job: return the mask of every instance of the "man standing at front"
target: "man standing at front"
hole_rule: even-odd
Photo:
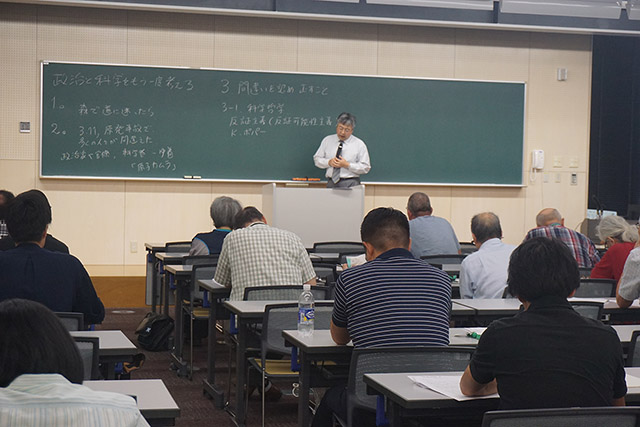
[[[526,234],[525,241],[534,237],[539,237],[558,238],[567,245],[573,254],[580,268],[592,268],[601,259],[593,243],[587,236],[568,228],[564,227],[564,219],[558,210],[553,208],[545,208],[539,212],[536,218],[537,228],[531,230]]]
[[[235,216],[235,231],[231,232],[224,240],[216,269],[215,280],[219,283],[232,288],[229,300],[243,300],[245,287],[279,285],[301,285],[305,283],[315,284],[316,275],[307,252],[300,238],[291,232],[268,226],[262,213],[254,207],[246,207]]]
[[[410,251],[409,225],[404,213],[390,208],[377,208],[368,213],[361,226],[361,238],[366,250],[367,263],[344,271],[337,280],[335,291],[335,302],[331,325],[331,336],[337,344],[346,344],[352,339],[355,347],[430,346],[447,346],[449,341],[449,318],[451,290],[450,280],[447,274],[423,261],[414,258]],[[327,391],[314,416],[313,427],[331,426],[333,412],[346,420],[346,386],[341,385]],[[363,419],[359,417],[360,425],[364,425]]]
[[[460,254],[460,247],[458,239],[451,225],[446,219],[432,215],[433,211],[428,195],[421,192],[416,192],[411,195],[408,201],[407,208],[407,213],[409,218],[410,234],[412,242],[411,251],[417,259],[427,255]]]
[[[314,155],[314,164],[321,169],[326,169],[327,184],[327,188],[340,187],[347,188],[360,184],[360,175],[368,173],[371,168],[367,147],[362,140],[352,134],[357,120],[351,113],[342,112],[337,119],[336,134],[325,137],[322,141],[320,146]]]

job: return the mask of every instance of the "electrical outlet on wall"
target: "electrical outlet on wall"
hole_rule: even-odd
[[[578,184],[578,178],[576,173],[572,173],[571,175],[570,184],[574,186],[577,186]]]

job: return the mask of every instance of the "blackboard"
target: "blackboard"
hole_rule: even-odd
[[[362,178],[365,183],[433,183],[471,185],[522,185],[525,83],[467,81],[198,69],[44,62],[42,66],[41,139],[41,176],[131,179],[182,179],[189,177],[214,180],[285,181],[295,177],[324,177],[324,171],[315,167],[312,158],[323,137],[335,132],[335,117],[342,111],[353,112],[358,120],[354,134],[367,142],[373,169]]]

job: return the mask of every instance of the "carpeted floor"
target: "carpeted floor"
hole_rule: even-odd
[[[132,373],[132,379],[158,378],[163,380],[181,410],[181,415],[176,421],[176,426],[187,427],[222,426],[233,425],[230,420],[230,416],[223,410],[215,409],[211,400],[204,396],[202,390],[202,381],[207,375],[206,363],[207,355],[206,349],[207,341],[205,338],[199,346],[194,347],[194,356],[195,366],[201,368],[194,373],[193,381],[179,377],[170,368],[169,352],[150,352],[141,350],[146,356],[146,362],[141,369]],[[104,322],[96,328],[108,330],[115,329],[122,330],[132,342],[137,343],[134,330],[149,310],[142,308],[138,309],[107,309],[107,314]],[[266,410],[266,425],[276,427],[293,427],[297,425],[297,399],[291,396],[284,396],[281,400],[275,403],[268,403]],[[216,361],[216,376],[217,382],[227,388],[228,350],[224,344],[218,344],[217,352],[219,356]],[[260,426],[260,400],[257,393],[250,399],[247,426]],[[283,390],[290,387],[290,383],[277,383]],[[188,355],[188,347],[184,354]]]

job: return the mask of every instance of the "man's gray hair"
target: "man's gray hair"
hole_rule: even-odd
[[[231,228],[233,225],[234,217],[242,208],[241,204],[236,200],[227,196],[222,196],[215,199],[210,206],[210,214],[216,228],[227,227]]]
[[[636,242],[638,238],[637,228],[629,223],[623,218],[619,216],[608,216],[603,218],[602,218],[596,229],[598,237],[601,241],[605,241],[608,237],[613,238],[621,242]]]
[[[491,212],[486,212],[474,215],[471,221],[471,230],[475,237],[477,242],[481,244],[490,239],[495,238],[502,238],[502,232],[500,222],[498,216]]]
[[[427,215],[431,214],[433,210],[431,206],[429,197],[424,193],[420,192],[416,192],[410,196],[407,204],[407,208],[410,213],[415,217]]]
[[[356,124],[356,118],[353,114],[346,112],[342,112],[337,118],[337,123],[342,124],[346,126],[350,126],[351,128],[355,128]]]
[[[536,217],[536,222],[537,226],[545,226],[555,222],[560,223],[562,220],[562,216],[560,212],[556,209],[546,208],[541,211]]]

